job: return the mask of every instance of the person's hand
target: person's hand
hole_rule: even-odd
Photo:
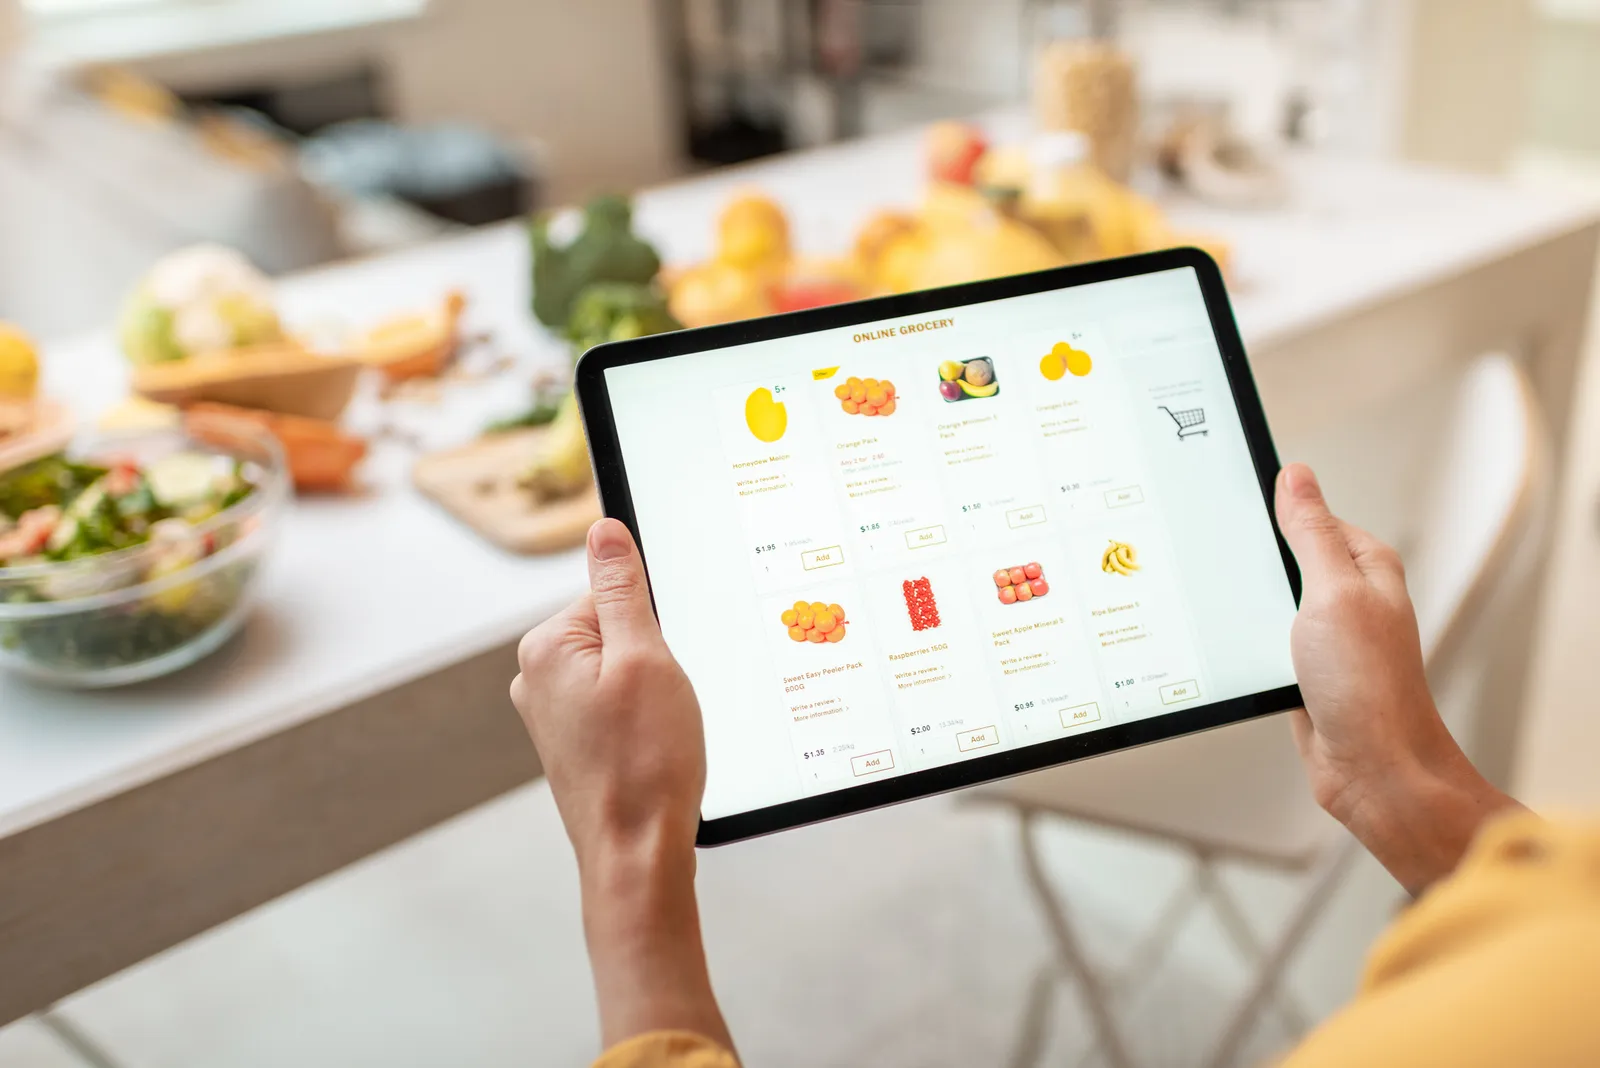
[[[706,773],[701,713],[690,683],[667,648],[654,615],[643,564],[626,527],[616,520],[602,520],[593,527],[588,538],[591,593],[526,635],[518,649],[520,673],[512,682],[511,695],[541,758],[558,808],[581,865],[618,848],[659,847],[692,855]]]
[[[689,1031],[732,1047],[707,975],[694,890],[694,844],[707,771],[700,709],[688,679],[667,648],[654,615],[643,562],[625,525],[607,518],[592,526],[588,539],[591,593],[526,635],[518,650],[519,670],[510,693],[540,756],[553,796],[577,856],[584,901],[585,929],[607,1046],[648,1031]]]
[[[1296,740],[1317,802],[1354,832],[1409,890],[1417,891],[1451,869],[1486,816],[1515,803],[1491,787],[1471,766],[1443,722],[1427,685],[1416,619],[1398,554],[1383,542],[1332,515],[1314,475],[1306,465],[1291,464],[1279,474],[1275,505],[1280,527],[1301,568],[1304,592],[1291,635],[1292,657],[1306,708],[1292,715]]]

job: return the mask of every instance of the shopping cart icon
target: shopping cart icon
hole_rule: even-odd
[[[1206,429],[1201,429],[1206,419],[1204,409],[1199,408],[1174,411],[1164,406],[1158,406],[1172,418],[1177,427],[1177,437],[1181,440],[1194,436],[1205,436],[1210,432]]]

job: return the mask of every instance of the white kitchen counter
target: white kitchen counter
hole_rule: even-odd
[[[407,481],[412,453],[395,441],[379,441],[365,467],[369,494],[297,503],[264,581],[261,605],[241,636],[205,664],[169,679],[115,692],[46,691],[0,675],[0,1024],[533,774],[538,768],[528,748],[505,751],[517,729],[503,689],[516,669],[508,648],[522,632],[581,591],[585,573],[578,553],[519,560],[488,545],[416,494]],[[1557,406],[1570,391],[1577,338],[1600,215],[1592,205],[1537,197],[1483,180],[1382,164],[1297,160],[1291,206],[1258,214],[1179,209],[1180,221],[1223,233],[1236,247],[1236,311],[1281,442],[1299,425],[1329,421],[1340,398],[1301,382],[1340,381],[1341,360],[1381,372],[1413,354],[1421,365],[1468,357],[1461,331],[1492,342],[1520,338],[1554,346],[1535,379]],[[537,329],[526,312],[528,267],[522,228],[503,225],[385,258],[339,265],[284,280],[284,314],[297,327],[333,318],[356,322],[431,302],[452,285],[471,295],[466,330],[487,329],[528,368],[562,365],[566,348]],[[731,189],[756,184],[785,202],[804,251],[839,251],[872,208],[915,202],[921,185],[919,139],[909,134],[787,157],[682,182],[638,197],[638,226],[675,262],[709,252],[715,211]],[[127,373],[108,333],[49,346],[45,384],[90,417],[123,395]],[[526,402],[526,375],[454,387],[437,409],[411,405],[406,423],[425,427],[430,447],[454,443]],[[86,928],[99,904],[83,887],[131,837],[139,842],[152,884],[138,917],[146,932],[135,938]],[[392,705],[394,729],[437,732],[389,766],[382,718]],[[1492,306],[1507,270],[1583,274],[1567,283],[1540,280]],[[428,807],[395,815],[415,795],[428,795],[433,772],[460,785]],[[163,878],[185,878],[186,901],[169,904],[158,888]],[[305,868],[268,864],[272,850],[317,856]],[[229,848],[250,851],[260,877],[230,869]],[[475,657],[471,682],[425,689]],[[1394,328],[1408,343],[1403,351],[1371,351]],[[361,727],[341,736],[335,726],[346,711],[359,710]],[[249,797],[222,798],[233,783],[252,784]],[[358,402],[353,421],[369,424],[375,410]],[[376,813],[390,822],[365,834]],[[47,958],[49,975],[27,978]]]

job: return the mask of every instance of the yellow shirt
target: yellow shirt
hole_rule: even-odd
[[[1600,828],[1548,822],[1521,812],[1486,826],[1454,875],[1430,891],[1385,933],[1373,950],[1357,999],[1317,1029],[1279,1068],[1581,1068],[1600,1067]],[[594,1068],[738,1068],[733,1055],[694,1034],[660,1033],[635,1037],[605,1053]]]

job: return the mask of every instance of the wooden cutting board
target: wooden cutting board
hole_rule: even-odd
[[[592,488],[574,497],[534,507],[529,494],[516,481],[547,432],[545,428],[529,428],[486,436],[466,446],[422,456],[413,467],[413,482],[426,495],[491,542],[521,555],[556,551],[583,545],[588,529],[602,515],[597,495]]]

